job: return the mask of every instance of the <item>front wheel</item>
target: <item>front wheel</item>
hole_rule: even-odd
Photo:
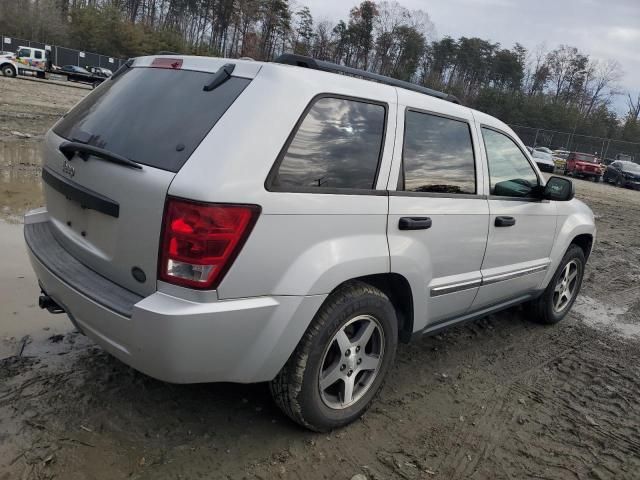
[[[6,65],[2,67],[2,72],[5,77],[16,77],[17,73],[14,67],[10,65]]]
[[[398,333],[395,311],[388,297],[379,289],[361,282],[353,282],[333,293],[325,302],[317,314],[294,352],[278,375],[269,385],[274,400],[284,413],[296,422],[312,430],[322,432],[341,427],[353,422],[365,412],[380,389],[395,357]]]
[[[580,290],[584,273],[584,269],[586,261],[584,252],[579,246],[572,244],[567,251],[549,284],[541,296],[536,300],[530,303],[529,315],[533,321],[544,324],[555,324],[564,318],[571,308]]]

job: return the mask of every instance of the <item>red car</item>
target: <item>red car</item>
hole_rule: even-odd
[[[605,166],[601,164],[599,158],[594,155],[576,152],[571,152],[567,158],[564,173],[566,175],[593,179],[597,182],[601,182],[605,170]]]

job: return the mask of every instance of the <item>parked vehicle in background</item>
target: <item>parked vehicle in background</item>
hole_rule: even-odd
[[[554,153],[552,151],[552,150],[547,147],[543,147],[537,146],[534,149],[534,150],[545,153],[550,154]]]
[[[556,150],[552,152],[554,164],[557,169],[564,171],[566,166],[566,160],[570,152],[566,150]]]
[[[504,122],[456,103],[455,97],[390,78],[353,69],[296,55],[284,55],[273,63],[190,56],[153,56],[134,59],[71,110],[46,135],[43,146],[43,182],[46,206],[25,216],[25,237],[30,258],[42,289],[39,306],[58,313],[66,311],[74,325],[114,356],[144,373],[168,382],[269,382],[274,400],[291,419],[310,429],[324,432],[353,422],[368,408],[392,367],[398,343],[522,303],[533,320],[550,325],[565,318],[577,296],[596,233],[593,211],[574,197],[573,182],[560,176],[545,180],[516,135]]]
[[[555,166],[551,152],[552,151],[545,147],[535,147],[532,152],[532,156],[534,160],[540,169],[545,172],[553,173],[555,169]]]
[[[603,177],[604,181],[614,184],[618,186],[636,189],[640,189],[640,165],[629,161],[617,160],[607,167]]]
[[[56,72],[66,75],[69,81],[83,83],[92,85],[94,88],[105,80],[107,77],[101,75],[97,75],[90,72],[82,67],[71,65],[65,65]]]
[[[600,163],[599,159],[594,155],[577,152],[571,152],[567,158],[564,174],[569,176],[573,176],[591,179],[597,182],[601,181],[606,167]]]
[[[86,70],[93,74],[93,75],[101,77],[106,78],[110,77],[113,73],[110,69],[108,69],[101,67],[88,66],[87,65]]]
[[[18,75],[31,75],[40,78],[46,78],[46,73],[51,67],[51,63],[49,57],[49,53],[47,50],[28,47],[20,46],[15,54],[11,53],[3,55],[0,59],[0,70],[5,77],[15,77]]]

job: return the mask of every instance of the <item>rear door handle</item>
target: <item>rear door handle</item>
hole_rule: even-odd
[[[515,225],[516,221],[516,219],[512,217],[508,216],[497,216],[495,219],[495,226],[498,227],[507,227]]]
[[[431,218],[427,217],[402,217],[399,221],[399,230],[417,230],[428,229],[432,226],[432,222]]]

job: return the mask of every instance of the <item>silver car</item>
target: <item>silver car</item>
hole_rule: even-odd
[[[455,98],[408,83],[302,57],[286,56],[273,63],[186,56],[151,56],[131,60],[62,118],[45,136],[43,172],[46,207],[30,212],[25,219],[25,240],[42,292],[39,305],[53,312],[65,312],[75,326],[111,354],[145,374],[169,382],[270,382],[274,400],[290,418],[310,429],[324,431],[348,424],[365,412],[390,369],[399,343],[524,302],[532,320],[552,324],[564,318],[577,296],[596,233],[592,211],[576,198],[570,180],[554,176],[546,182],[517,136],[499,120],[458,104]]]

